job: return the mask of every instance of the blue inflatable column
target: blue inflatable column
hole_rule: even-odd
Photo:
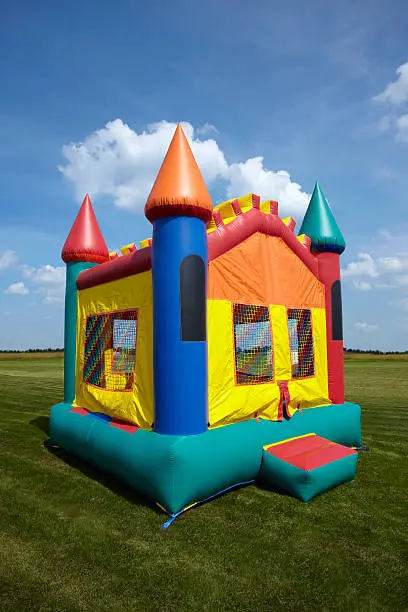
[[[206,314],[207,284],[207,246],[206,223],[202,219],[189,216],[175,216],[156,219],[153,224],[152,259],[153,291],[154,375],[155,409],[154,431],[162,434],[189,435],[202,433],[207,429],[208,423],[207,327]]]
[[[97,264],[85,262],[68,262],[66,265],[66,280],[65,303],[64,349],[64,403],[71,404],[75,397],[76,361],[76,342],[77,320],[77,287],[76,283],[78,275],[84,270],[95,266]]]

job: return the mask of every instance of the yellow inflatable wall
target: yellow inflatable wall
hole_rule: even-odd
[[[278,417],[280,392],[278,382],[287,380],[290,397],[289,414],[298,409],[329,404],[324,297],[324,287],[280,238],[255,234],[247,240],[209,263],[208,296],[208,348],[209,376],[208,391],[210,427],[215,427],[257,416],[275,421]],[[153,360],[152,281],[151,270],[136,275],[79,291],[78,306],[76,392],[75,404],[96,412],[103,412],[119,420],[129,421],[150,430],[154,420]],[[114,369],[114,352],[110,346],[103,351],[103,374],[109,382],[108,389],[85,381],[86,330],[88,318],[97,315],[136,310],[137,325],[134,371],[129,385],[129,375]],[[234,305],[238,304],[268,307],[273,359],[273,375],[268,382],[253,384],[237,384],[234,336]],[[309,309],[313,339],[314,372],[312,376],[293,379],[287,310],[291,309]]]

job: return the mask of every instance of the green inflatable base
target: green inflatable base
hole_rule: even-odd
[[[202,501],[233,486],[255,480],[260,470],[264,445],[312,432],[318,435],[347,446],[361,446],[360,406],[347,402],[342,405],[331,405],[296,412],[290,420],[277,422],[255,419],[209,430],[202,434],[190,436],[170,436],[140,429],[132,433],[110,426],[110,422],[90,413],[85,416],[71,411],[72,405],[58,404],[52,407],[50,418],[50,442],[81,458],[103,470],[114,475],[161,506],[167,513],[173,516],[192,504]]]

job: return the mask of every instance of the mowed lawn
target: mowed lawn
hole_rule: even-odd
[[[46,449],[49,407],[62,399],[62,358],[1,360],[0,368],[0,610],[56,611],[101,610],[359,610],[363,611],[408,610],[407,580],[408,490],[408,361],[359,361],[346,363],[347,398],[363,405],[363,441],[370,446],[370,453],[360,453],[356,483],[339,487],[307,504],[252,486],[231,492],[184,514],[166,532],[161,529],[165,516],[136,494],[83,463]]]

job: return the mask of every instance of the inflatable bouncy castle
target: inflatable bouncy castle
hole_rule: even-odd
[[[340,256],[346,245],[318,183],[314,190],[298,236],[294,234],[295,220],[278,216],[278,203],[250,194],[214,207],[183,130],[178,126],[146,203],[145,214],[153,226],[152,239],[123,247],[120,253],[109,253],[87,195],[62,250],[66,273],[64,380],[64,402],[52,407],[50,421],[50,442],[114,475],[148,497],[174,519],[179,513],[228,489],[254,481],[307,502],[316,495],[355,478],[358,449],[361,445],[360,406],[344,401],[344,393]]]

